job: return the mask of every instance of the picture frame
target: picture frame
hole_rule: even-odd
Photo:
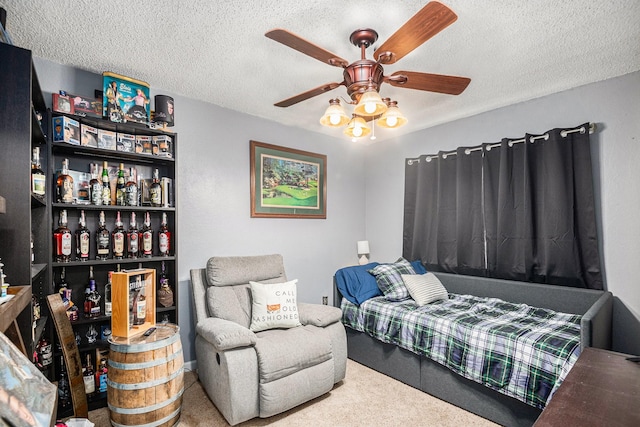
[[[326,185],[327,167],[327,156],[320,154],[250,140],[250,168],[251,218],[293,218],[326,219],[326,207],[327,189]]]

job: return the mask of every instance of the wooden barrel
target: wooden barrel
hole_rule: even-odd
[[[171,324],[158,324],[155,331],[148,337],[138,335],[129,339],[114,337],[110,338],[110,351],[108,363],[108,391],[107,398],[112,426],[167,427],[177,424],[179,420],[184,389],[184,378],[183,355],[178,326]]]

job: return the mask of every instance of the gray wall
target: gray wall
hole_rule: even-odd
[[[640,355],[640,285],[640,222],[636,220],[640,207],[640,145],[637,140],[640,130],[640,71],[632,74],[521,103],[367,146],[354,144],[343,138],[335,138],[280,125],[255,117],[227,110],[215,105],[186,98],[151,87],[151,94],[162,93],[175,96],[177,125],[172,129],[178,133],[179,285],[181,330],[186,361],[195,359],[188,270],[202,267],[211,255],[283,254],[288,277],[299,279],[299,300],[306,302],[320,302],[323,295],[332,295],[332,274],[340,267],[357,263],[355,248],[357,240],[370,240],[372,260],[394,261],[402,252],[402,219],[405,158],[485,142],[495,142],[504,137],[520,137],[524,132],[541,133],[552,128],[597,122],[599,130],[591,137],[603,262],[607,289],[614,293],[614,350]],[[251,219],[249,193],[249,143],[251,139],[328,155],[328,195],[326,220],[269,219]],[[36,68],[45,96],[62,89],[81,95],[90,95],[101,86],[101,76],[36,58]]]
[[[615,296],[614,315],[614,350],[640,355],[640,222],[638,218],[640,207],[640,71],[624,76],[502,108],[413,133],[395,141],[377,143],[367,149],[366,176],[366,233],[374,260],[391,261],[401,255],[404,176],[404,159],[451,149],[461,146],[473,146],[485,142],[498,142],[504,137],[522,137],[525,132],[542,133],[555,127],[568,127],[588,122],[596,122],[599,130],[591,136],[597,203],[597,214],[600,219],[600,237],[606,286]],[[385,203],[380,203],[380,195],[384,196]]]
[[[366,147],[345,140],[283,126],[255,117],[231,111],[212,104],[193,100],[158,90],[151,82],[151,95],[163,93],[174,97],[176,107],[174,131],[178,133],[178,236],[179,317],[185,361],[195,360],[192,308],[189,275],[190,269],[204,267],[207,259],[212,256],[282,253],[289,279],[298,278],[299,301],[320,303],[323,296],[332,296],[332,275],[338,268],[357,263],[356,242],[365,239],[364,184],[364,155]],[[255,140],[327,155],[327,219],[274,219],[250,218],[249,140]],[[102,76],[36,58],[35,65],[45,98],[50,104],[51,94],[62,89],[74,94],[89,96],[102,85]]]

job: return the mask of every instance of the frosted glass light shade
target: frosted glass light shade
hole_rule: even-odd
[[[341,127],[349,122],[349,117],[346,113],[344,109],[340,104],[339,99],[333,99],[329,101],[330,105],[325,111],[324,115],[321,117],[320,122],[323,125],[329,127]]]
[[[389,106],[386,112],[377,120],[377,124],[382,127],[391,129],[400,127],[407,123],[407,118],[405,117],[397,106],[397,101],[390,101]]]
[[[354,110],[354,113],[360,116],[368,117],[377,116],[384,113],[387,109],[387,106],[378,93],[371,85],[362,95]]]
[[[354,116],[349,123],[347,127],[344,131],[345,135],[354,138],[359,138],[367,135],[372,131],[367,125],[365,121],[362,117],[358,117],[354,115]]]

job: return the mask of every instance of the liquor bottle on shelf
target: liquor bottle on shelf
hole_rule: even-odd
[[[57,192],[57,202],[64,203],[73,203],[73,178],[69,174],[68,159],[64,159],[62,163],[62,168],[61,172],[58,176],[56,184]]]
[[[59,219],[59,227],[53,232],[54,244],[54,253],[56,262],[70,262],[71,258],[72,238],[70,229],[67,226],[67,209],[60,210]]]
[[[111,316],[112,314],[112,295],[111,291],[112,287],[112,271],[108,271],[108,280],[105,286],[105,315],[107,316]]]
[[[102,181],[102,205],[111,205],[111,191],[109,175],[108,168],[108,162],[103,160]]]
[[[121,206],[126,206],[125,185],[124,163],[120,163],[117,177],[116,186],[116,205]]]
[[[36,293],[32,294],[32,301],[33,323],[33,327],[35,328],[37,321],[40,320],[41,316],[41,308],[40,301]]]
[[[150,202],[151,206],[158,207],[162,206],[162,187],[160,183],[158,169],[154,169],[153,175],[152,182],[149,189],[149,194]]]
[[[87,397],[92,397],[95,393],[95,387],[94,372],[93,367],[91,361],[91,357],[88,352],[86,355],[86,362],[83,368],[83,379],[85,390]]]
[[[67,376],[66,369],[63,356],[60,356],[60,376],[58,382],[58,406],[64,409],[68,408],[71,404],[71,393],[69,381]]]
[[[51,344],[48,340],[43,330],[42,336],[38,342],[36,346],[36,350],[38,362],[37,366],[42,370],[46,370],[52,364],[53,360],[53,349]]]
[[[131,212],[131,216],[129,228],[127,232],[127,258],[137,258],[139,250],[139,234],[137,226],[136,217],[135,212]]]
[[[79,220],[78,227],[75,232],[76,254],[76,260],[83,261],[89,261],[90,243],[90,232],[86,226],[85,211],[81,209]]]
[[[167,214],[163,212],[162,215],[162,220],[160,228],[158,233],[159,249],[159,254],[162,256],[169,256],[171,248],[171,233],[168,228],[167,221]]]
[[[102,205],[103,189],[102,184],[98,178],[98,163],[91,163],[91,179],[89,184],[90,200],[91,205]]]
[[[134,175],[134,169],[132,166],[129,170],[129,179],[125,185],[125,201],[127,206],[138,206],[138,186],[136,183]]]
[[[99,215],[99,226],[96,232],[96,260],[105,260],[109,258],[111,236],[109,231],[106,227],[106,223],[104,211],[101,211]]]
[[[146,212],[143,227],[140,233],[140,252],[141,256],[148,258],[153,256],[153,230],[151,226],[150,217],[149,212]]]
[[[142,275],[137,275],[135,281],[133,285],[134,289],[133,305],[132,309],[133,313],[133,325],[141,325],[145,323],[146,315],[146,302],[145,285],[142,279]]]
[[[115,227],[112,233],[112,245],[113,255],[114,259],[123,259],[125,251],[125,233],[122,222],[121,217],[120,211],[118,211],[116,215]]]
[[[166,274],[165,263],[166,262],[162,261],[161,266],[161,272],[159,278],[158,302],[161,306],[166,307],[173,306],[174,302],[174,297],[172,289],[171,289],[169,280]]]
[[[107,361],[105,358],[101,358],[99,367],[96,372],[95,377],[95,386],[98,393],[106,393],[108,388],[107,383]]]
[[[85,294],[84,311],[84,316],[87,318],[91,318],[100,316],[101,309],[100,306],[100,302],[101,296],[96,289],[96,285],[93,272],[93,266],[90,266],[89,278],[88,283],[88,290],[90,291]]]
[[[32,167],[31,174],[32,179],[31,184],[31,189],[32,193],[40,197],[44,197],[46,190],[46,176],[44,172],[41,168],[39,152],[40,150],[38,146],[33,149]]]

